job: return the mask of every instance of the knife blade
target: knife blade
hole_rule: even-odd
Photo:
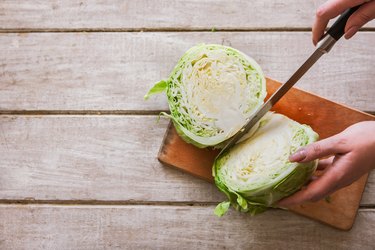
[[[346,23],[348,19],[360,6],[356,6],[345,11],[324,35],[317,45],[316,49],[310,56],[294,74],[271,96],[254,114],[254,115],[247,119],[246,123],[229,141],[221,150],[216,158],[216,159],[233,146],[268,112],[290,89],[318,60],[321,56],[329,52],[335,43],[344,35],[345,31],[344,31]]]

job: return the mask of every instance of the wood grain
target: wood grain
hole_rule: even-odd
[[[354,228],[349,232],[340,232],[284,211],[274,210],[253,218],[230,211],[228,216],[220,219],[213,216],[213,206],[224,198],[213,185],[159,164],[155,158],[168,122],[163,120],[156,122],[155,111],[167,109],[165,97],[159,96],[145,102],[141,99],[152,83],[166,77],[179,58],[189,47],[202,42],[218,43],[233,46],[254,57],[262,66],[267,76],[284,82],[312,50],[310,29],[315,9],[326,0],[292,1],[273,0],[255,1],[141,0],[44,1],[2,0],[0,6],[0,114],[8,113],[12,115],[0,115],[0,232],[0,249],[176,249],[207,248],[220,249],[233,248],[282,249],[298,247],[304,249],[374,249],[375,174],[370,176],[361,204],[371,209],[360,209]],[[298,86],[338,102],[367,111],[375,111],[373,80],[375,22],[369,22],[366,32],[361,32],[350,41],[342,41],[305,76]],[[208,31],[212,29],[249,32],[188,32],[193,31]],[[33,203],[46,203],[49,205],[24,205],[8,204],[18,202]],[[94,116],[101,113],[120,113],[126,116],[108,115]],[[80,116],[57,116],[44,114],[69,114],[80,114]],[[55,203],[87,205],[51,205]],[[123,204],[116,207],[108,204]]]
[[[13,30],[38,29],[117,29],[201,29],[210,30],[214,27],[220,29],[257,29],[280,28],[284,29],[297,28],[311,28],[315,11],[325,0],[304,1],[292,0],[287,2],[280,0],[255,1],[237,0],[229,2],[222,0],[211,1],[183,0],[176,1],[170,0],[154,1],[150,0],[124,1],[119,0],[103,1],[98,0],[88,1],[59,0],[55,1],[38,1],[31,3],[26,0],[9,0],[0,2],[0,28]],[[367,27],[375,27],[373,23],[369,23]]]
[[[301,217],[282,211],[273,210],[255,217],[231,212],[226,217],[218,218],[213,214],[214,206],[89,206],[44,206],[0,205],[0,249],[136,249],[249,249],[312,249],[373,249],[375,233],[373,226],[375,222],[374,211],[366,209],[360,210],[356,224],[350,232],[342,232],[305,219]]]
[[[225,32],[221,33],[199,32],[159,33],[41,33],[19,34],[0,34],[0,110],[167,110],[166,98],[162,94],[144,102],[143,97],[154,82],[167,77],[181,55],[193,45],[204,42],[230,45],[250,55],[259,62],[267,76],[280,81],[285,81],[297,69],[313,50],[309,32]],[[375,93],[374,80],[375,48],[372,44],[375,38],[375,33],[360,33],[350,41],[342,40],[308,72],[297,85],[299,88],[316,93],[326,98],[366,111],[375,111]]]
[[[167,123],[163,118],[157,124],[157,116],[24,116],[0,116],[0,150],[1,154],[0,167],[0,199],[15,200],[73,200],[131,201],[160,201],[175,202],[184,201],[203,202],[223,199],[221,195],[214,186],[186,175],[162,166],[156,158]]]
[[[80,202],[100,201],[107,202],[111,201],[128,202],[199,202],[218,203],[225,199],[215,186],[206,182],[168,167],[163,167],[157,160],[157,153],[161,144],[168,122],[162,118],[157,124],[157,116],[0,116],[0,150],[1,154],[0,167],[0,200],[45,201],[59,202],[73,200]],[[375,206],[375,174],[370,176],[361,204],[367,206]]]

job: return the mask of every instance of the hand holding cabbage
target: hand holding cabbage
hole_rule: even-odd
[[[312,181],[305,189],[298,192],[289,197],[282,200],[277,204],[280,206],[289,206],[309,201],[317,201],[329,195],[337,190],[349,185],[371,170],[375,168],[375,121],[368,121],[355,124],[349,127],[342,132],[333,136],[311,144],[306,147],[299,150],[293,155],[289,159],[294,162],[307,162],[324,157],[332,156],[319,161],[318,169],[324,171],[323,175],[317,179]]]

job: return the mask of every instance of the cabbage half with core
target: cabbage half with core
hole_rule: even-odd
[[[226,46],[211,44],[202,44],[191,48],[181,58],[173,70],[168,79],[157,82],[144,98],[146,99],[153,94],[166,91],[171,114],[163,114],[171,118],[179,135],[187,142],[193,144],[198,147],[217,146],[231,137],[237,132],[263,103],[266,93],[265,78],[259,65],[250,57],[235,49]]]
[[[243,212],[247,212],[253,215],[262,212],[273,205],[282,198],[290,195],[300,189],[310,178],[315,170],[317,165],[317,161],[305,163],[291,163],[288,159],[291,154],[301,147],[305,146],[317,140],[318,136],[309,126],[300,124],[282,115],[268,112],[261,120],[256,127],[251,130],[247,139],[243,140],[238,143],[214,162],[213,173],[217,187],[226,194],[229,200],[221,203],[215,208],[215,214],[222,217],[231,205],[236,209]]]

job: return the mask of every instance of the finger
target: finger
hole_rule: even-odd
[[[315,18],[314,23],[312,28],[313,40],[314,45],[318,44],[317,43],[323,35],[326,27],[330,19],[334,18],[342,13],[347,9],[361,4],[365,2],[365,0],[329,0],[317,9]]]
[[[335,191],[340,184],[340,180],[342,177],[334,168],[330,168],[324,175],[309,184],[306,189],[304,189],[278,202],[278,206],[282,207],[286,207],[310,201],[317,201],[325,197]]]
[[[359,28],[363,26],[370,21],[375,18],[375,1],[371,1],[362,5],[358,10],[351,15],[347,22],[345,29],[345,33],[344,37],[349,40],[359,29]]]
[[[349,151],[348,147],[348,143],[346,139],[340,134],[333,136],[320,141],[318,141],[300,149],[290,156],[289,159],[292,162],[307,162],[324,157],[329,156],[336,154],[340,154],[345,153]]]
[[[326,28],[329,21],[329,19],[328,18],[324,18],[319,15],[321,15],[318,8],[318,10],[313,24],[312,31],[312,40],[315,47],[323,35],[324,33],[325,28]]]
[[[327,168],[327,167],[332,165],[334,157],[333,155],[332,157],[330,157],[326,159],[319,160],[319,162],[317,168],[319,170],[323,170]]]

